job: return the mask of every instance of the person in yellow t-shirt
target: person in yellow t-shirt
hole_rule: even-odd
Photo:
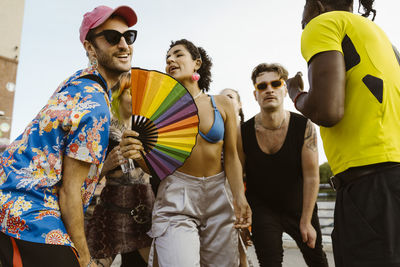
[[[304,29],[301,42],[301,52],[308,65],[310,90],[303,92],[303,84],[300,72],[287,82],[289,94],[297,109],[303,114],[321,127],[321,133],[326,154],[334,175],[332,182],[337,191],[335,215],[335,226],[332,234],[333,248],[336,266],[400,266],[400,243],[398,242],[400,234],[400,213],[396,212],[400,209],[400,124],[400,112],[398,108],[400,101],[400,55],[384,32],[372,21],[366,18],[372,13],[374,19],[377,11],[372,7],[374,0],[358,0],[365,12],[362,16],[352,14],[353,0],[306,0],[302,23]]]

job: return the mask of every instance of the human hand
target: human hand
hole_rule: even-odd
[[[104,167],[103,168],[108,171],[113,169],[121,165],[122,164],[126,163],[127,160],[123,157],[120,150],[120,146],[119,145],[115,147],[109,152],[109,153],[104,163]]]
[[[236,220],[234,224],[235,228],[239,228],[246,229],[251,225],[252,221],[252,212],[248,203],[243,193],[241,193],[238,197],[234,197],[234,211],[236,218]]]
[[[131,158],[129,159],[137,160],[142,159],[142,155],[141,153],[144,149],[140,140],[134,137],[140,136],[139,135],[136,131],[130,130],[128,130],[123,133],[122,138],[120,144],[120,149],[123,157],[126,159]]]
[[[302,223],[301,221],[300,226],[300,232],[302,237],[302,241],[305,243],[307,243],[307,246],[311,248],[315,248],[316,237],[317,235],[315,230],[311,223]]]
[[[244,229],[239,229],[241,238],[242,238],[243,242],[245,245],[246,246],[250,246],[252,245],[251,236],[251,232],[250,234],[249,228],[242,228]]]
[[[287,88],[289,95],[289,96],[294,102],[295,97],[301,92],[304,90],[304,83],[302,79],[302,74],[301,72],[297,72],[295,76],[291,78],[289,78],[286,82]]]

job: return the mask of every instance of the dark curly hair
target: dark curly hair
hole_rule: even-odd
[[[362,15],[362,16],[366,17],[370,17],[369,16],[372,11],[373,15],[372,20],[374,20],[376,16],[376,10],[372,8],[374,1],[375,0],[359,0],[359,7],[358,11],[361,15],[360,9],[362,5],[364,12]]]
[[[209,91],[210,83],[212,82],[211,75],[211,71],[212,63],[211,59],[206,52],[202,47],[196,47],[192,42],[185,39],[180,39],[182,40],[173,41],[172,40],[170,45],[169,50],[173,47],[177,45],[183,45],[188,51],[191,55],[193,60],[200,59],[201,59],[202,63],[200,68],[196,71],[200,74],[200,79],[198,82],[200,89],[204,92],[205,92]]]
[[[376,15],[376,10],[372,8],[374,1],[375,0],[359,0],[359,7],[358,11],[361,15],[365,17],[369,17],[372,12],[373,14],[372,20],[374,20]],[[347,10],[351,7],[353,6],[353,0],[320,0],[322,3],[330,6],[338,10]],[[307,0],[307,2],[311,2],[316,3],[316,0]],[[363,7],[364,13],[360,12],[361,7]]]

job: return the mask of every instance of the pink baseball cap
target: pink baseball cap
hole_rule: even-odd
[[[114,14],[120,16],[125,19],[129,28],[137,23],[137,18],[136,14],[133,9],[127,6],[120,6],[114,9],[107,6],[98,6],[90,12],[84,14],[82,23],[79,30],[80,34],[80,40],[83,44],[90,29],[96,28],[105,22],[110,16]]]

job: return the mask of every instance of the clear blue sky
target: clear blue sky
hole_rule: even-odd
[[[134,45],[133,66],[164,71],[165,55],[171,40],[186,38],[193,41],[197,45],[204,47],[213,59],[213,80],[211,93],[216,94],[224,88],[229,87],[239,90],[243,103],[246,120],[256,114],[259,110],[252,93],[253,89],[250,77],[252,69],[261,62],[278,62],[284,65],[292,76],[298,71],[307,74],[306,63],[300,54],[301,16],[305,0],[281,0],[277,1],[255,0],[207,0],[199,1],[177,0],[133,0],[129,1],[111,0],[104,1],[74,0],[65,1],[43,0],[26,0],[17,83],[11,136],[12,140],[22,133],[23,129],[45,104],[52,93],[62,81],[77,70],[86,67],[88,61],[79,39],[78,30],[84,13],[101,4],[116,7],[120,5],[130,5],[138,14],[138,24],[132,28],[138,29],[138,38]],[[400,48],[400,30],[397,23],[400,4],[397,0],[377,0],[375,6],[378,12],[375,20],[387,33],[393,44]],[[327,161],[319,139],[320,163]],[[285,101],[286,109],[295,110],[288,96]],[[356,0],[355,8],[359,8]]]

